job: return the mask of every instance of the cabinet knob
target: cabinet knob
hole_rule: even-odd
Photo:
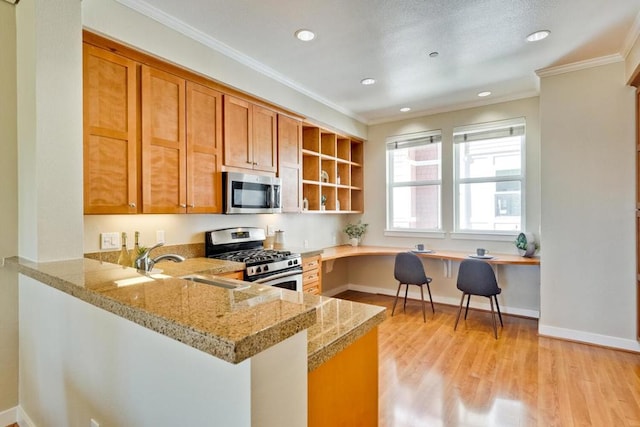
[[[193,204],[189,204],[188,207],[193,208],[196,206]]]
[[[136,203],[131,202],[127,205],[131,208],[135,208],[136,207]]]
[[[187,205],[183,204],[178,205],[182,208],[186,208],[186,206]]]
[[[258,162],[253,162],[253,165],[256,166],[258,165]]]

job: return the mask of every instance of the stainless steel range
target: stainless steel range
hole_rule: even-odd
[[[263,228],[247,227],[239,227],[214,230],[205,232],[205,253],[207,257],[245,263],[244,280],[267,285],[299,291],[302,291],[302,264],[300,255],[289,251],[268,249],[264,248],[265,233]]]

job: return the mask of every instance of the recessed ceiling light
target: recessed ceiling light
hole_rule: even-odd
[[[435,51],[429,53],[429,57],[434,58],[439,56],[439,52]]]
[[[480,97],[485,97],[491,95],[491,92],[489,91],[482,91],[484,92],[480,92],[476,95]]]
[[[403,112],[407,112],[411,110],[411,108],[409,107],[404,107],[399,109],[401,110],[399,111]]]
[[[314,39],[315,37],[315,33],[310,30],[304,29],[300,29],[295,32],[295,37],[302,41],[310,41]]]
[[[375,79],[371,78],[365,78],[361,80],[361,84],[364,85],[372,85],[376,82]]]
[[[546,30],[540,30],[528,35],[525,39],[529,42],[534,42],[542,40],[546,38],[550,35],[550,31]]]

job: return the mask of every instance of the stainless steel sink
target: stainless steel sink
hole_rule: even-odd
[[[239,290],[246,289],[251,286],[232,279],[216,278],[199,275],[189,274],[191,275],[180,276],[181,279],[189,280],[195,282],[210,285],[233,290]]]

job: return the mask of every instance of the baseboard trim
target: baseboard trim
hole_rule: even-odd
[[[330,293],[322,294],[330,297],[347,290],[352,290],[362,292],[386,295],[395,297],[395,291],[390,289],[368,286],[349,284],[338,288],[332,289]],[[501,305],[501,313],[530,318],[539,319],[540,315],[539,311],[534,310],[510,307],[505,307]],[[490,305],[485,298],[476,297],[471,299],[470,308],[488,311],[492,310]],[[437,296],[433,298],[435,304],[436,303],[455,306],[459,306],[460,302],[460,298],[439,297]],[[415,290],[410,290],[408,294],[408,298],[420,300],[420,294],[417,287],[411,287]],[[427,294],[424,298],[428,298]]]
[[[0,426],[7,426],[17,422],[17,413],[18,407],[14,407],[0,412]]]
[[[35,423],[30,419],[26,412],[25,412],[21,406],[18,406],[18,422],[20,426],[21,427],[37,427]]]
[[[590,344],[602,347],[611,348],[617,350],[623,350],[636,353],[640,353],[640,343],[635,340],[609,336],[587,332],[539,324],[538,331],[540,336],[578,342],[586,344]]]

